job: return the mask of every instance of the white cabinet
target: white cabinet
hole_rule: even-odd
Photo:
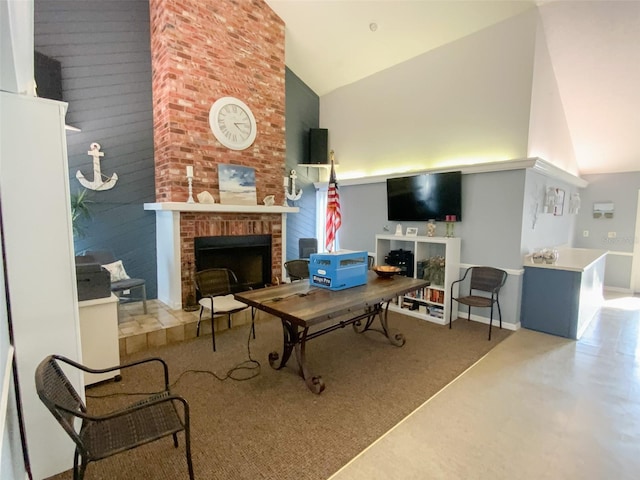
[[[69,176],[64,125],[66,104],[51,100],[0,92],[0,179],[2,218],[4,225],[6,280],[9,292],[10,310],[27,445],[33,478],[46,478],[73,467],[74,444],[40,400],[35,389],[34,376],[38,363],[49,354],[59,354],[77,361],[81,361],[78,310],[69,193]],[[78,392],[84,392],[84,382],[81,373],[69,370],[69,379]]]
[[[96,369],[112,367],[120,364],[118,333],[118,297],[112,293],[110,297],[81,301],[79,303],[80,333],[82,349],[82,362],[85,366]],[[118,380],[120,376],[120,370],[115,370],[110,372],[98,374],[84,373],[85,385],[96,383],[114,378]]]
[[[430,286],[398,299],[398,303],[389,308],[401,309],[402,313],[431,321],[440,324],[448,323],[450,304],[450,295],[451,283],[459,278],[460,252],[460,238],[391,235],[376,235],[376,264],[381,265],[385,264],[385,257],[393,250],[401,250],[413,252],[413,276],[417,278],[427,278],[429,274],[428,267],[429,262],[444,261],[444,274],[442,278],[432,282]],[[456,285],[454,295],[458,294]]]

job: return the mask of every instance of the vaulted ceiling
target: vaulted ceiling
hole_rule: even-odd
[[[342,86],[347,85],[533,8],[538,8],[580,174],[640,171],[640,0],[605,0],[585,1],[563,0],[515,1],[399,0],[265,0],[286,24],[286,65],[320,97]]]

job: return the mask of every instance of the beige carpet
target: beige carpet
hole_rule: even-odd
[[[217,353],[212,352],[210,336],[160,348],[122,359],[123,362],[150,356],[160,356],[168,362],[172,382],[178,380],[173,390],[190,402],[192,424],[192,452],[196,479],[241,479],[322,480],[328,477],[508,336],[510,331],[494,329],[492,341],[487,341],[487,326],[461,320],[454,323],[453,329],[390,312],[389,325],[405,334],[407,341],[404,347],[394,347],[379,332],[356,334],[350,327],[316,338],[307,344],[308,363],[314,374],[322,376],[327,387],[321,395],[311,393],[298,373],[295,355],[281,371],[272,370],[266,356],[273,350],[281,351],[282,331],[279,320],[270,318],[258,320],[257,339],[251,341],[251,356],[261,363],[260,375],[247,381],[221,381],[205,373],[180,373],[190,370],[210,370],[222,377],[231,368],[247,359],[248,326],[237,327],[216,335]],[[170,437],[89,465],[85,479],[136,479],[171,480],[188,477],[181,434],[179,449],[174,449]],[[153,390],[149,372],[141,370],[125,371],[121,382],[100,385],[87,390],[91,396],[120,391],[130,392]],[[88,398],[89,408],[111,409],[116,404],[133,401],[134,397],[111,397],[106,399]],[[52,477],[58,480],[71,478],[71,471]]]

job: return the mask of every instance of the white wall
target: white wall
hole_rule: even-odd
[[[339,179],[406,171],[527,157],[527,150],[537,14],[532,10],[325,95],[320,98],[320,126],[329,129],[329,143],[339,163],[338,174]]]
[[[579,171],[568,126],[546,40],[540,19],[538,19],[538,26],[536,38],[536,49],[533,82],[531,97],[531,110],[528,151],[528,156],[541,158],[570,173],[578,175]]]

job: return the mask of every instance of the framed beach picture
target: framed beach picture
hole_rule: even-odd
[[[412,227],[408,227],[406,230],[406,236],[417,236],[418,232],[418,228]]]
[[[220,204],[237,205],[257,205],[255,172],[255,168],[235,165],[219,164],[218,168],[220,199]]]

